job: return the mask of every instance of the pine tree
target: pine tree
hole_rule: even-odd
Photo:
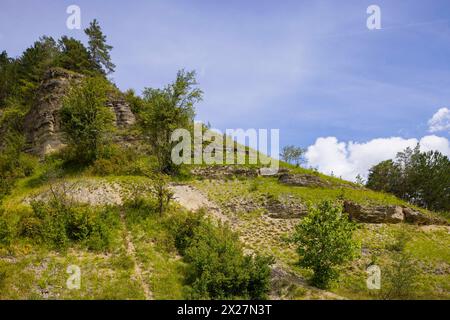
[[[23,103],[29,105],[33,99],[37,88],[42,80],[45,73],[50,67],[56,66],[59,51],[55,40],[51,37],[44,36],[37,40],[32,47],[27,48],[17,62],[17,73],[19,89],[19,94]]]
[[[107,74],[114,72],[115,65],[111,62],[110,51],[113,47],[106,43],[106,36],[104,35],[98,22],[95,18],[90,24],[90,26],[84,30],[86,34],[89,38],[88,45],[89,43],[89,49],[93,62],[100,68],[102,68],[103,72]]]
[[[72,71],[81,73],[86,74],[91,74],[97,71],[101,71],[91,59],[89,52],[85,47],[80,41],[73,38],[68,38],[67,36],[63,36],[59,41],[59,47],[61,51],[61,55],[59,61],[60,66],[64,68]]]

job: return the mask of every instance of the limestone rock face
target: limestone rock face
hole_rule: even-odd
[[[405,219],[405,221],[412,224],[423,225],[447,225],[447,221],[437,218],[429,217],[420,212],[407,207],[403,207],[403,212]]]
[[[396,206],[365,206],[349,201],[344,201],[344,212],[348,213],[352,220],[365,223],[388,223],[392,224],[404,222],[420,225],[448,225],[445,220],[435,217],[430,217],[420,212],[408,207]]]
[[[82,77],[81,75],[61,69],[56,68],[48,71],[38,91],[35,103],[31,109],[25,117],[24,126],[27,147],[25,151],[37,155],[42,156],[58,150],[64,146],[64,139],[61,130],[59,111],[62,105],[62,99],[67,92],[70,86],[80,81]],[[123,100],[111,97],[107,104],[112,110],[115,117],[115,123],[118,127],[123,128],[133,124],[135,122],[135,118],[128,104]]]
[[[135,117],[130,108],[128,104],[122,99],[118,99],[110,98],[107,104],[107,106],[111,108],[115,116],[115,120],[117,127],[122,128],[127,127],[134,124],[135,122]]]
[[[279,182],[285,184],[294,186],[309,187],[325,187],[330,186],[328,182],[323,180],[319,177],[314,175],[306,174],[291,174],[285,173],[287,174],[282,174],[279,178]]]
[[[224,179],[231,178],[235,176],[251,177],[255,177],[259,175],[258,169],[252,168],[236,165],[217,165],[215,166],[211,166],[197,167],[192,169],[191,172],[193,175],[201,177],[208,179]]]
[[[355,203],[348,201],[344,201],[344,212],[348,213],[351,219],[359,222],[370,223],[392,223],[390,224],[400,223],[404,221],[403,208],[399,206],[365,206]]]
[[[26,151],[41,156],[58,150],[63,146],[59,115],[59,111],[61,107],[62,99],[67,92],[71,84],[81,80],[81,76],[73,73],[66,72],[61,69],[51,69],[46,75],[38,91],[36,101],[34,105],[25,117],[24,126],[27,147]]]

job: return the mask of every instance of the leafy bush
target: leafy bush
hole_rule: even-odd
[[[11,243],[13,236],[13,230],[11,225],[5,218],[2,213],[1,211],[0,213],[0,223],[0,244],[6,245],[7,246]]]
[[[110,84],[102,77],[94,77],[90,78],[85,78],[79,85],[72,87],[70,91],[64,99],[62,107],[60,111],[61,117],[61,126],[66,138],[69,149],[73,154],[70,160],[83,164],[90,163],[98,158],[100,149],[107,141],[107,132],[112,130],[113,116],[112,111],[106,106],[107,94],[111,89]]]
[[[146,161],[144,164],[144,159],[132,148],[127,148],[112,144],[110,144],[102,147],[99,153],[98,159],[94,161],[91,167],[92,173],[100,176],[115,175],[144,175],[145,169],[149,165]]]
[[[406,248],[408,243],[411,238],[406,231],[402,231],[396,235],[394,242],[386,247],[392,252],[391,263],[382,269],[382,286],[379,294],[382,299],[390,300],[397,299],[413,299],[417,283],[419,269],[416,262]]]
[[[20,235],[34,239],[48,244],[57,249],[66,249],[71,242],[78,242],[82,243],[92,250],[103,250],[109,248],[112,238],[112,230],[118,224],[117,217],[117,213],[108,208],[100,211],[88,206],[80,206],[70,205],[60,200],[53,200],[48,203],[41,201],[32,202],[32,212],[21,217],[19,224]]]
[[[353,233],[356,227],[342,211],[342,207],[335,205],[329,201],[323,201],[316,207],[309,207],[309,213],[296,227],[291,240],[298,245],[297,251],[300,257],[299,264],[301,267],[311,268],[314,272],[312,283],[319,288],[328,288],[333,280],[337,279],[339,275],[339,266],[354,258],[356,252],[357,244],[353,239]]]
[[[269,289],[270,267],[273,262],[272,257],[252,256],[245,256],[237,235],[227,227],[222,225],[217,226],[200,215],[192,215],[183,218],[172,222],[171,229],[174,233],[176,246],[189,266],[186,278],[187,283],[191,288],[190,297],[196,299],[224,299],[239,298],[264,299]]]
[[[382,270],[382,287],[380,293],[382,299],[391,300],[402,299],[400,300],[413,299],[415,294],[416,290],[418,275],[418,269],[416,265],[416,262],[409,253],[403,251],[394,255],[392,263]]]
[[[3,270],[0,270],[0,290],[2,290],[5,286],[6,281],[7,277],[7,272]]]

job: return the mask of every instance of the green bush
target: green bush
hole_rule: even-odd
[[[264,299],[269,291],[270,266],[273,262],[272,257],[252,256],[244,255],[243,250],[236,233],[226,226],[221,225],[217,226],[202,216],[189,214],[184,219],[176,218],[171,225],[171,230],[174,234],[176,246],[188,264],[186,280],[191,289],[189,293],[190,297],[196,299],[231,299],[235,298]]]
[[[13,230],[11,224],[5,219],[3,215],[0,215],[0,244],[8,246],[11,242],[13,237]]]
[[[300,266],[312,269],[314,272],[312,283],[319,288],[328,288],[333,280],[337,279],[339,275],[339,267],[354,258],[358,245],[353,239],[353,233],[356,227],[342,211],[342,207],[334,204],[329,201],[324,201],[316,207],[310,207],[308,215],[296,226],[295,231],[291,240],[298,245],[297,250],[300,258],[299,263]]]
[[[7,276],[7,272],[3,270],[0,270],[0,291],[5,287]]]
[[[61,119],[61,127],[67,141],[68,148],[71,152],[71,156],[66,160],[83,164],[89,164],[98,159],[101,148],[108,140],[108,133],[114,128],[112,127],[114,117],[112,111],[106,105],[108,92],[112,90],[110,84],[102,77],[94,77],[90,78],[85,78],[79,85],[72,87],[70,91],[64,99],[62,107],[60,111]]]
[[[111,144],[101,148],[98,159],[94,161],[90,168],[91,172],[96,175],[104,176],[111,175],[144,175],[146,169],[149,166],[148,159],[142,157],[132,148],[122,147],[118,145]]]
[[[407,250],[407,243],[411,240],[411,236],[406,231],[402,231],[396,235],[393,243],[387,246],[387,248],[391,253],[391,263],[386,266],[382,269],[382,286],[379,295],[381,299],[389,300],[402,299],[400,300],[410,299],[414,299],[417,286],[417,282],[419,273],[419,269],[415,260]]]
[[[111,243],[112,237],[112,231],[118,224],[117,212],[109,208],[98,210],[85,205],[81,206],[69,205],[57,200],[53,200],[48,203],[41,201],[32,202],[32,212],[23,216],[19,222],[20,235],[26,237],[48,244],[57,249],[66,249],[71,242],[81,243],[90,249],[98,251],[108,249]]]

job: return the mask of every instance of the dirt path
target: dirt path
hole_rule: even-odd
[[[196,210],[203,208],[205,209],[217,219],[223,223],[227,222],[231,222],[229,217],[223,214],[218,206],[209,200],[202,192],[195,188],[191,186],[187,185],[173,185],[169,187],[174,194],[174,200],[186,209],[195,211]]]
[[[147,284],[143,278],[143,274],[141,265],[136,257],[136,251],[134,245],[132,241],[132,237],[130,233],[127,228],[125,220],[125,214],[124,210],[121,210],[120,215],[121,220],[124,230],[124,237],[126,252],[128,256],[130,256],[134,263],[134,274],[138,283],[139,281],[144,292],[145,298],[147,300],[153,300],[153,295]]]

